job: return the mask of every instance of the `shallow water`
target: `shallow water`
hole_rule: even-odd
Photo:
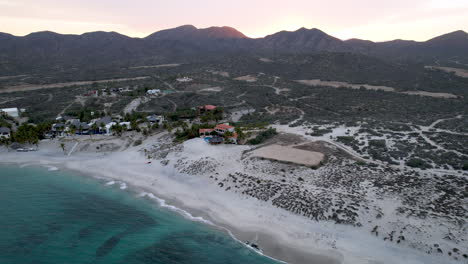
[[[123,189],[121,184],[107,184],[93,178],[74,175],[68,172],[50,170],[40,168],[1,166],[0,171],[0,263],[10,264],[85,263],[165,264],[178,263],[278,263],[268,258],[260,255],[236,241],[225,233],[202,223],[191,221],[174,212],[159,207],[154,202]]]

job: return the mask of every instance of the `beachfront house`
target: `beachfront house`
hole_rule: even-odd
[[[208,129],[199,129],[199,133],[200,137],[204,137],[211,136],[214,130],[215,129],[206,128]]]
[[[10,128],[6,127],[0,127],[0,138],[10,138],[11,134],[11,132]]]
[[[108,132],[111,126],[114,124],[117,124],[114,122],[112,122],[112,119],[110,116],[106,116],[99,119],[98,119],[91,123],[91,125],[94,124],[96,124],[99,129],[100,134],[101,133],[104,133],[109,134]],[[109,125],[110,124],[112,125]]]
[[[223,135],[227,132],[234,133],[235,131],[235,127],[227,124],[218,124],[214,129],[218,134]]]
[[[235,131],[235,127],[227,124],[220,124],[213,128],[214,129],[209,128],[199,129],[199,135],[204,138],[208,137],[208,142],[211,144],[220,144],[219,139],[220,137],[224,143],[224,141],[229,143],[236,144],[238,143],[238,135]],[[212,135],[215,134],[215,136]]]
[[[5,116],[9,116],[14,118],[18,118],[20,114],[20,112],[18,108],[2,108],[4,109],[0,109],[0,114]]]
[[[70,131],[73,127],[75,131],[75,134],[82,135],[88,135],[90,131],[90,127],[88,124],[77,119],[72,119],[72,120],[68,122],[68,127],[67,131]]]
[[[53,123],[50,133],[52,137],[64,137],[65,135],[65,131],[66,127],[65,124],[61,123],[55,123],[54,125]]]

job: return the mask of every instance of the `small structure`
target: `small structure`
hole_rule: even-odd
[[[92,90],[87,92],[83,95],[86,96],[98,97],[98,90]]]
[[[217,106],[211,105],[206,105],[202,106],[199,106],[198,109],[198,115],[200,115],[210,112],[214,112],[217,108]]]
[[[76,119],[75,117],[67,115],[61,115],[57,116],[56,120],[62,122],[66,122]]]
[[[52,137],[63,137],[65,134],[65,128],[66,128],[65,124],[61,123],[55,123],[57,124],[53,124],[51,129],[50,133]]]
[[[238,138],[238,134],[235,132],[231,135],[233,136],[227,136],[226,138],[229,142],[233,144],[237,144],[238,140],[237,142]]]
[[[121,122],[118,124],[124,128],[128,131],[131,130],[131,122]]]
[[[215,130],[218,134],[223,135],[227,132],[235,133],[235,127],[233,126],[231,126],[226,123],[227,124],[220,124],[218,125],[214,128]]]
[[[147,90],[147,95],[158,95],[162,92],[161,91],[160,89],[150,89],[152,90]]]
[[[0,138],[10,138],[11,134],[11,132],[10,128],[6,127],[0,127]]]
[[[69,122],[68,131],[69,131],[71,127],[74,127],[75,129],[75,134],[81,135],[85,135],[89,134],[90,127],[87,123],[81,122],[81,121],[77,119],[73,119],[73,120]]]
[[[18,118],[20,112],[18,108],[2,108],[4,109],[0,109],[0,114],[5,116],[9,116],[14,118]]]
[[[215,130],[213,129],[207,128],[209,129],[199,129],[199,133],[200,137],[212,136],[211,135],[211,133]]]
[[[151,123],[152,124],[156,123],[160,123],[164,121],[164,117],[162,116],[155,115],[151,115],[146,117],[147,121]]]
[[[188,77],[184,77],[182,78],[177,78],[176,80],[179,82],[190,82],[194,79]]]

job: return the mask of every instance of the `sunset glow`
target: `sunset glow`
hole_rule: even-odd
[[[250,37],[261,37],[283,30],[291,31],[302,27],[311,28],[318,28],[329,34],[343,39],[358,38],[380,41],[400,38],[405,39],[426,40],[435,36],[457,30],[468,30],[468,0],[455,0],[373,1],[369,0],[347,1],[329,0],[325,4],[321,1],[292,0],[287,2],[281,1],[248,1],[244,0],[221,4],[215,0],[196,1],[182,0],[169,2],[165,1],[139,0],[140,1],[110,0],[94,1],[88,0],[72,1],[42,0],[40,6],[36,0],[0,0],[0,31],[17,35],[25,35],[33,32],[47,30],[63,33],[78,34],[93,31],[114,31],[134,37],[144,37],[156,31],[186,24],[192,24],[200,28],[215,26],[232,26]]]

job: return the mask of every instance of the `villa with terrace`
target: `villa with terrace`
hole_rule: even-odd
[[[238,136],[236,132],[235,131],[235,127],[230,125],[226,123],[227,124],[219,124],[212,128],[199,129],[199,133],[200,137],[205,138],[206,141],[211,144],[229,143],[236,144],[238,143]]]

